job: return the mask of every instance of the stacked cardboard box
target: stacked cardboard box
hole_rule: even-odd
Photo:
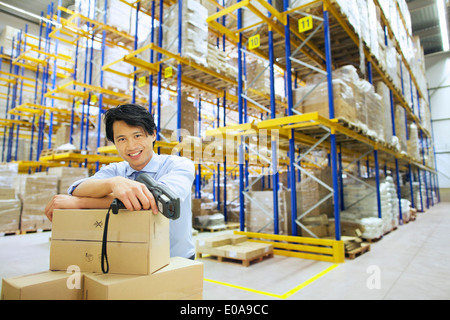
[[[173,257],[167,266],[150,275],[145,276],[97,274],[89,274],[85,275],[84,284],[84,299],[87,300],[199,300],[203,299],[203,263],[179,257]]]
[[[149,211],[143,211],[132,213],[121,210],[118,215],[110,215],[108,232],[107,251],[110,270],[108,274],[101,274],[101,253],[103,232],[107,210],[54,210],[52,239],[50,251],[50,271],[9,279],[3,279],[2,292],[2,299],[87,299],[91,300],[114,299],[202,299],[203,281],[203,263],[179,257],[170,258],[169,233],[169,220],[161,215],[155,215]]]
[[[407,145],[408,155],[417,161],[419,161],[420,157],[419,152],[419,143],[418,128],[416,124],[412,123],[409,126],[409,140],[407,141]]]
[[[400,152],[406,154],[408,150],[407,144],[406,133],[407,135],[406,113],[405,109],[401,106],[400,105],[396,105],[395,110],[395,127],[396,137],[398,138],[400,145]]]
[[[134,274],[150,274],[169,263],[169,240],[168,229],[169,221],[161,215],[154,215],[149,212],[129,212],[125,210],[117,215],[111,215],[109,222],[108,239],[108,257],[111,273]],[[103,231],[105,224],[106,210],[55,210],[53,220],[52,240],[50,254],[50,270],[66,270],[69,265],[79,265],[82,272],[102,272],[100,258],[101,254]]]
[[[168,51],[177,53],[178,39],[182,38],[182,51],[181,55],[202,65],[207,66],[206,58],[208,54],[208,26],[206,20],[208,17],[208,11],[205,7],[201,5],[199,1],[193,0],[188,0],[182,2],[182,16],[181,18],[183,22],[182,29],[182,36],[179,37],[178,22],[179,21],[178,16],[179,13],[178,2],[165,11],[164,18],[164,24],[163,47]]]
[[[214,45],[208,42],[208,50],[207,63],[209,68],[223,75],[232,79],[237,79],[237,75],[238,71],[237,68],[233,67],[228,61],[226,52],[218,48]]]
[[[371,0],[337,0],[340,10],[347,18],[356,33],[361,39],[361,47],[365,45],[378,62],[378,65],[389,75],[398,91],[401,92],[401,79],[405,80],[409,83],[404,83],[408,87],[410,86],[409,79],[409,70],[403,66],[402,58],[398,54],[396,46],[398,44],[402,53],[418,83],[418,86],[421,92],[426,92],[426,82],[423,53],[423,49],[420,44],[420,40],[412,36],[411,18],[406,1],[402,0],[398,1],[388,0],[379,1],[377,5],[375,1]],[[386,43],[384,30],[381,26],[383,21],[381,12],[389,23],[393,35],[387,38],[387,46]],[[405,95],[408,103],[412,103],[411,98]],[[361,50],[361,60],[364,61],[363,51]]]
[[[305,212],[311,208],[330,193],[330,191],[311,178],[302,173],[302,178],[301,182],[296,184],[297,192],[297,202],[299,203],[297,216]],[[325,167],[326,168],[310,170],[310,173],[315,177],[327,185],[331,187],[332,183],[332,179],[331,168]],[[333,210],[332,205],[332,197],[319,206],[310,212],[309,212],[307,216],[319,216],[323,214],[332,215]]]
[[[386,84],[382,81],[378,81],[375,85],[376,87],[376,91],[381,97],[382,110],[383,119],[381,119],[384,130],[384,140],[388,145],[392,145],[393,143],[392,139],[393,135],[392,126],[392,116],[390,98],[390,91]]]
[[[18,164],[12,163],[4,163],[0,165],[0,233],[18,232],[20,225],[21,202],[16,196],[14,182],[18,175]]]
[[[262,60],[258,59],[253,59],[247,62],[247,88],[250,88],[256,90],[265,94],[270,94],[270,79],[266,62]]]
[[[23,231],[50,230],[51,228],[51,223],[45,215],[45,208],[48,203],[57,192],[58,178],[54,176],[41,175],[37,174],[31,175],[19,175],[16,181],[16,191],[22,202],[22,209],[20,229]]]
[[[58,177],[58,183],[57,194],[67,194],[68,188],[76,181],[85,178],[89,176],[87,168],[71,167],[55,167],[53,168],[49,168],[47,172],[49,175]]]
[[[328,100],[328,87],[326,81],[319,84],[311,93],[311,90],[315,87],[315,83],[308,84],[307,86],[298,88],[295,92],[294,96],[295,98],[294,104],[298,105],[298,101],[307,96],[307,97],[296,109],[302,113],[307,113],[318,112],[321,117],[330,118]],[[346,84],[345,82],[340,79],[333,79],[333,87],[335,118],[342,119],[355,124],[357,118],[354,97],[354,93],[351,87]]]
[[[382,96],[375,91],[375,87],[368,82],[360,78],[355,67],[349,65],[339,68],[333,72],[333,89],[335,118],[343,120],[361,129],[363,133],[379,141],[386,141],[385,131],[389,129],[390,124],[384,118],[380,118],[379,115],[386,111],[385,101]],[[328,85],[321,75],[312,75],[307,80],[306,86],[298,88],[294,92],[294,103],[298,111],[302,113],[307,113],[318,112],[321,117],[330,118],[328,96]]]
[[[273,211],[274,213],[273,200],[273,191],[252,191],[246,193],[246,202],[245,225],[248,232],[254,232],[273,233],[274,228]],[[291,234],[291,213],[290,206],[291,202],[290,191],[278,191],[278,214],[279,234]]]
[[[21,201],[16,197],[14,188],[0,188],[0,233],[4,233],[17,232],[20,227]]]
[[[183,93],[181,100],[181,121],[180,128],[182,129],[180,133],[182,137],[183,136],[191,136],[195,135],[196,131],[196,124],[198,120],[198,113],[197,108],[193,104],[188,98],[187,94]],[[172,135],[166,138],[170,138],[174,135],[176,141],[176,131],[178,128],[177,119],[178,115],[177,102],[175,99],[168,101],[161,110],[161,128],[163,128]]]
[[[301,223],[306,227],[301,229],[301,235],[305,237],[312,237],[310,236],[321,238],[326,238],[329,234],[330,221],[327,214],[323,214],[318,216],[308,216],[305,218],[301,219]]]
[[[3,279],[2,284],[2,290],[1,299],[4,300],[82,300],[83,296],[81,275],[74,275],[65,271],[48,271],[44,272],[11,278]],[[73,285],[68,284],[73,283]]]

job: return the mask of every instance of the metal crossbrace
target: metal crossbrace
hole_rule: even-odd
[[[267,108],[256,101],[252,99],[244,94],[241,94],[241,97],[254,104],[258,106],[262,109],[269,113],[270,115],[271,113],[271,111]]]
[[[271,161],[259,153],[259,152],[254,150],[254,148],[250,145],[244,142],[245,143],[243,143],[245,147],[246,147],[251,151],[252,151],[262,159],[272,166],[272,161]],[[272,153],[272,151],[267,149],[267,153]]]
[[[309,68],[313,70],[326,76],[327,76],[327,72],[319,68],[313,66],[307,63],[301,61],[292,57],[290,57],[290,60],[304,66]]]
[[[247,96],[248,91],[259,78],[266,72],[269,67],[268,63],[263,70],[254,78],[250,84],[246,85],[245,91],[245,95],[243,92],[241,95],[241,97],[254,104],[258,106],[262,109],[271,114],[271,110],[270,110],[264,106]],[[267,60],[252,53],[244,49],[241,49],[241,51],[254,57],[258,59],[263,61],[266,64]]]
[[[254,199],[247,194],[251,187],[261,179],[262,179],[262,175],[260,175],[258,179],[257,179],[251,184],[247,187],[245,191],[243,191],[244,196],[257,206],[262,210],[264,214],[271,218],[271,221],[264,226],[259,230],[256,232],[260,232],[265,229],[271,224],[272,224],[274,219],[271,212],[270,214],[267,209],[262,206]],[[262,155],[250,145],[244,142],[243,145],[251,151],[253,152],[266,162],[272,167],[273,166],[272,161],[271,161]],[[267,152],[271,154],[271,150],[267,150]]]
[[[298,157],[295,161],[295,163],[298,163],[311,152],[321,144],[329,137],[331,133],[329,132],[326,134],[318,141],[312,146],[304,153]],[[320,127],[322,127],[329,130],[329,129],[320,125]]]
[[[295,56],[306,44],[322,27],[323,25],[323,19],[321,19],[322,21],[320,25],[316,28],[313,31],[302,43],[291,55],[291,58]]]
[[[343,167],[343,171],[347,169],[355,163],[366,157],[374,151],[372,150],[370,150],[368,151],[364,154],[357,158],[349,164],[344,168]]]
[[[359,182],[373,190],[368,192],[369,193],[348,206],[346,206],[346,209],[349,209],[364,200],[368,197],[372,195],[376,192],[376,187],[373,186],[367,183],[363,180],[347,172],[346,171],[346,175],[350,176],[350,177]],[[373,150],[369,150],[369,151],[357,158],[344,168],[341,170],[343,171],[350,167],[352,165],[356,162],[367,156],[371,153],[373,152]]]
[[[298,225],[312,236],[315,238],[319,238],[304,225],[299,221],[304,217],[322,204],[329,199],[334,196],[334,189],[326,184],[322,181],[306,170],[302,168],[298,163],[304,159],[310,162],[315,163],[310,159],[304,158],[327,139],[331,134],[331,130],[321,125],[320,126],[328,132],[304,153],[297,158],[293,164],[295,168],[296,168],[308,176],[308,178],[313,180],[331,192],[316,203],[304,212],[299,216],[297,218],[295,222]]]

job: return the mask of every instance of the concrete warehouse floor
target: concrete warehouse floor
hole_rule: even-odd
[[[416,221],[401,226],[376,243],[372,243],[370,251],[352,260],[346,259],[345,263],[337,265],[329,263],[277,256],[252,264],[247,268],[238,263],[229,263],[219,262],[212,258],[206,257],[199,259],[204,262],[204,287],[203,296],[205,300],[221,299],[226,300],[303,299],[371,299],[375,300],[390,299],[450,299],[450,251],[447,246],[450,241],[450,203],[441,203],[424,213],[419,213]],[[22,235],[0,237],[0,278],[6,278],[48,270],[51,231]],[[200,233],[194,238],[207,237],[220,233]]]

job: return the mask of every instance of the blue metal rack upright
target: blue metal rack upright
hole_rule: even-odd
[[[336,240],[341,240],[340,208],[339,203],[339,186],[338,179],[337,158],[337,154],[336,135],[332,130],[330,137],[331,149],[330,151],[331,155],[332,177],[334,193],[334,207],[335,229],[335,236]],[[332,68],[330,34],[329,17],[329,13],[326,6],[324,4],[324,31],[325,43],[326,65],[327,73],[328,89],[329,111],[329,119],[335,119],[334,104],[333,88],[332,77]]]
[[[245,201],[243,192],[244,190],[244,155],[243,138],[238,136],[239,141],[238,145],[239,171],[239,190],[240,212],[240,230],[243,231],[245,230]],[[238,55],[238,90],[237,88],[238,96],[238,110],[239,124],[244,124],[244,118],[243,111],[244,113],[242,96],[243,92],[243,75],[242,52],[242,35],[243,34],[239,33],[239,40],[237,45]],[[237,26],[238,30],[242,28],[242,9],[237,9]],[[239,0],[236,2],[242,2]]]

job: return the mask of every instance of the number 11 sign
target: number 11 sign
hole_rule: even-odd
[[[313,21],[312,16],[308,16],[308,17],[303,18],[298,21],[299,32],[302,33],[311,30],[313,27]]]

